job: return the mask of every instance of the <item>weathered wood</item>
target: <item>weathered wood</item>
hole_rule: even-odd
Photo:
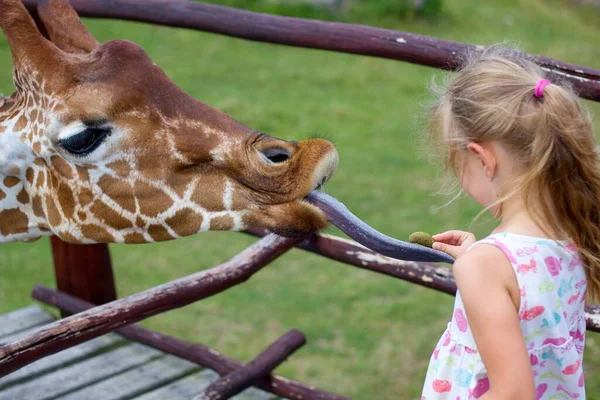
[[[113,272],[107,244],[78,245],[67,243],[53,235],[51,241],[57,287],[60,291],[68,293],[96,304],[102,304],[112,301],[117,298]]]
[[[50,314],[36,305],[33,305],[28,307],[11,312],[0,316],[0,342],[3,342],[2,338],[24,331],[30,328],[38,326],[55,320],[55,318]]]
[[[460,65],[460,61],[466,53],[481,51],[481,46],[454,42],[405,32],[353,24],[337,23],[298,18],[293,18],[246,11],[232,8],[183,0],[111,0],[108,7],[105,0],[71,0],[71,3],[81,16],[119,19],[146,22],[163,25],[195,29],[256,41],[394,59],[427,66],[451,70],[455,69]],[[564,79],[568,80],[583,98],[600,101],[600,70],[570,64],[547,57],[533,57],[553,80]],[[31,11],[35,10],[37,0],[25,0],[24,2]]]
[[[102,379],[143,364],[161,356],[160,352],[149,347],[138,344],[132,344],[86,360],[79,363],[55,370],[34,380],[10,387],[0,392],[0,400],[42,400],[51,399]]]
[[[297,247],[310,252],[351,265],[407,281],[454,296],[457,290],[456,283],[450,269],[433,264],[418,262],[408,262],[389,258],[376,253],[350,240],[327,235],[315,235],[299,243]],[[587,330],[600,333],[600,306],[586,305],[586,316]],[[260,237],[269,233],[263,229],[252,229],[245,232]]]
[[[155,389],[199,370],[199,366],[190,362],[167,354],[166,356],[156,359],[136,368],[132,369],[69,393],[60,397],[60,400],[117,400],[128,399]]]
[[[26,381],[34,379],[38,376],[53,371],[66,365],[76,363],[120,344],[124,343],[123,338],[115,334],[110,334],[100,337],[40,360],[25,367],[7,376],[0,378],[0,391],[9,386]]]
[[[456,294],[456,285],[451,270],[447,267],[431,263],[403,261],[390,258],[379,254],[353,241],[330,235],[314,235],[298,244],[298,248],[347,264],[414,283],[418,285],[434,289],[452,295]],[[270,233],[264,229],[251,229],[244,232],[255,236],[262,237]]]
[[[208,347],[197,343],[192,344],[136,325],[129,325],[115,330],[121,335],[131,340],[146,344],[164,352],[175,355],[216,371],[221,375],[226,375],[242,367],[242,363],[227,357]],[[257,381],[255,386],[272,393],[290,399],[300,400],[304,399],[335,400],[349,400],[344,397],[326,392],[320,389],[273,375],[271,377]],[[46,304],[52,305],[71,313],[82,312],[93,307],[93,305],[64,293],[57,292],[51,289],[38,285],[32,291],[32,297]],[[187,398],[197,393],[200,387],[196,387]]]
[[[292,354],[306,343],[306,337],[299,331],[295,330],[291,330],[277,340],[258,356],[242,367],[222,377],[218,380],[210,384],[195,400],[217,400],[228,399],[242,391],[253,384],[256,380],[270,375],[271,371],[274,369]]]
[[[189,400],[199,389],[201,390],[219,377],[216,373],[210,370],[203,371],[186,377],[154,391],[145,394],[135,398],[135,400]],[[248,388],[243,392],[233,397],[232,400],[271,400],[276,398],[265,392],[252,388]],[[308,396],[305,400],[309,400]]]
[[[37,360],[102,335],[124,325],[130,324],[169,310],[180,307],[223,291],[231,287],[244,282],[266,265],[295,245],[297,240],[270,235],[262,239],[222,265],[159,286],[125,298],[114,301],[79,314],[55,322],[29,333],[16,342],[0,346],[0,377],[5,375]]]

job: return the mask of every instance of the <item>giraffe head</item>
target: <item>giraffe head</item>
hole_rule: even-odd
[[[20,0],[0,0],[0,21],[13,56],[15,93],[8,97],[0,97],[0,242],[33,240],[41,236],[54,234],[72,243],[116,242],[137,243],[168,240],[207,230],[237,230],[253,227],[266,227],[283,234],[309,232],[325,227],[326,220],[320,211],[303,200],[306,195],[329,179],[337,164],[337,152],[330,142],[320,139],[295,142],[283,141],[244,126],[225,114],[190,97],[176,86],[139,46],[127,41],[115,41],[99,44],[86,29],[67,0],[47,0],[38,2],[38,13],[50,40],[42,35]]]

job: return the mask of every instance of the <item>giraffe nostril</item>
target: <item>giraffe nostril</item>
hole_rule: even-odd
[[[281,147],[272,147],[261,150],[261,152],[269,162],[277,164],[287,162],[291,158],[291,154],[289,150]]]

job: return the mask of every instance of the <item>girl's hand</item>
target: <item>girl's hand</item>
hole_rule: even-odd
[[[476,238],[472,233],[458,230],[453,230],[437,234],[432,236],[435,241],[433,244],[433,248],[444,252],[456,258],[466,252],[469,247],[476,242]]]

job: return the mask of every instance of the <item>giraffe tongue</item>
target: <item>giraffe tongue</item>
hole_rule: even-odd
[[[322,211],[330,222],[351,238],[368,248],[381,254],[396,259],[409,261],[432,262],[442,262],[453,263],[454,259],[446,253],[423,246],[406,242],[392,238],[376,230],[361,220],[348,210],[346,206],[333,197],[318,191],[313,191],[306,198],[307,201],[316,206]]]

